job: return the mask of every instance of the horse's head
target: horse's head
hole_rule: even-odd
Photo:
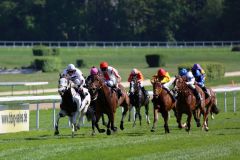
[[[92,101],[94,99],[96,99],[97,95],[97,88],[94,84],[95,78],[96,75],[90,75],[86,80],[85,82],[86,86],[86,87],[88,90],[91,96]]]
[[[163,87],[161,83],[158,79],[155,79],[151,80],[151,82],[153,86],[153,95],[154,97],[158,97],[161,93],[163,89]]]
[[[180,91],[185,89],[187,86],[186,81],[186,77],[185,76],[181,76],[177,75],[179,76],[175,76],[175,80],[173,84],[174,84],[174,88],[176,91]]]
[[[133,93],[138,93],[140,89],[140,84],[137,79],[136,77],[133,77],[132,81],[130,83],[130,92]]]
[[[72,88],[70,87],[74,84],[65,77],[60,77],[58,85],[58,92],[61,96],[70,88]]]

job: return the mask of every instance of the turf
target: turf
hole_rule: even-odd
[[[232,101],[227,101],[227,112],[224,112],[224,107],[223,94],[218,94],[218,105],[221,112],[217,115],[215,115],[215,120],[209,119],[209,132],[202,131],[201,128],[197,128],[195,123],[192,119],[192,128],[189,135],[184,129],[180,130],[177,127],[176,120],[171,111],[169,124],[170,130],[170,134],[164,134],[163,123],[162,117],[159,119],[156,132],[150,132],[153,120],[152,109],[152,103],[150,106],[150,114],[151,124],[147,126],[145,119],[143,119],[143,125],[139,127],[139,121],[137,121],[137,126],[132,128],[133,121],[129,122],[125,118],[125,130],[121,131],[120,129],[115,133],[109,136],[104,133],[102,134],[98,133],[94,136],[91,135],[91,131],[90,122],[85,122],[84,126],[77,132],[74,138],[71,138],[71,131],[68,127],[67,118],[60,119],[60,136],[54,136],[52,118],[53,114],[52,110],[40,110],[40,128],[36,130],[36,112],[31,110],[30,117],[30,131],[6,134],[0,134],[0,159],[172,159],[221,159],[231,159],[238,160],[240,156],[240,128],[239,124],[240,118],[240,109],[237,105],[237,110],[234,114],[232,107],[233,105]],[[117,109],[115,126],[119,127],[121,109]],[[186,116],[183,116],[183,123],[186,119]],[[141,112],[144,113],[143,107]]]

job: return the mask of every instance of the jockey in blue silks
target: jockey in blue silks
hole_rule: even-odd
[[[187,82],[186,83],[193,92],[197,100],[197,101],[201,100],[201,96],[199,92],[197,91],[195,85],[193,84],[197,81],[196,80],[192,72],[187,70],[188,69],[183,68],[179,71],[179,75],[181,76],[185,76],[187,78]]]
[[[206,86],[205,85],[205,72],[199,64],[194,64],[191,70],[192,70],[192,72],[195,78],[196,82],[199,87],[201,87],[201,88],[204,92],[207,97],[211,96],[210,95],[207,90]]]

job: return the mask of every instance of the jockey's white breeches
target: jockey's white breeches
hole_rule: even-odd
[[[168,82],[163,84],[163,87],[168,89],[169,91],[169,88],[173,83],[175,79],[172,79]]]

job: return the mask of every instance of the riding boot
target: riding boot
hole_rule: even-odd
[[[199,92],[195,89],[193,89],[193,92],[197,100],[198,103],[201,99],[201,96]]]
[[[119,99],[121,97],[122,95],[121,89],[116,87],[117,86],[113,86],[112,88],[117,94]]]
[[[145,98],[150,97],[148,93],[148,91],[146,91],[144,87],[141,87],[141,89],[143,93]]]
[[[206,98],[210,97],[211,96],[208,92],[206,87],[204,87],[206,86],[202,87],[202,89],[204,92],[206,96]]]
[[[82,100],[83,99],[85,98],[85,94],[82,92],[80,92],[80,96]]]
[[[173,92],[172,92],[167,88],[165,88],[171,97],[174,102],[176,101],[176,97],[174,96]]]
[[[117,88],[117,92],[120,98],[122,95],[123,95],[121,89],[119,88]]]

